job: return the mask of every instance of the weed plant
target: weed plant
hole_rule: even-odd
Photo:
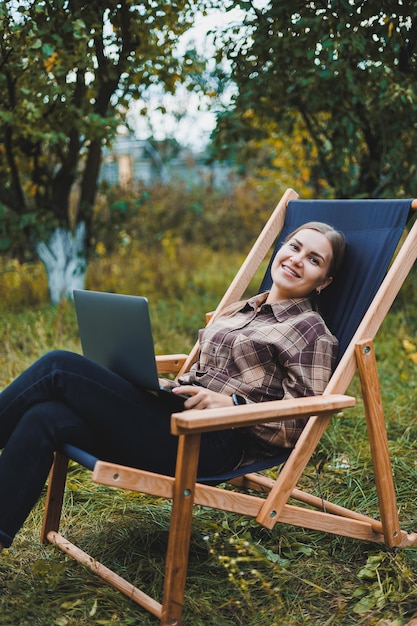
[[[185,626],[347,626],[354,625],[403,626],[417,615],[417,553],[413,550],[390,550],[375,544],[279,525],[272,531],[261,528],[248,518],[196,507],[186,595]],[[88,287],[148,295],[158,353],[187,351],[195,340],[197,329],[204,324],[205,313],[213,308],[241,262],[240,252],[218,254],[194,243],[175,245],[175,239],[165,238],[156,255],[125,244],[110,255],[97,256],[88,269]],[[42,496],[13,545],[0,556],[0,626],[153,625],[158,621],[120,594],[109,588],[91,573],[50,546],[40,545],[38,540],[44,500]],[[143,495],[116,491],[92,484],[87,471],[71,463],[62,524],[63,533],[74,538],[87,551],[160,599],[170,511],[170,503]],[[416,531],[417,340],[417,280],[414,272],[403,288],[375,343],[402,528]],[[58,347],[80,351],[73,305],[64,301],[56,309],[47,304],[46,281],[40,266],[15,267],[1,273],[0,389],[43,352]],[[371,459],[367,440],[363,409],[359,401],[358,406],[333,420],[299,485],[316,494],[362,512],[378,515]],[[358,380],[354,380],[348,392],[359,397]],[[10,284],[11,271],[16,272],[18,284]]]

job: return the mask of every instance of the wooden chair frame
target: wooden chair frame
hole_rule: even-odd
[[[342,358],[322,396],[278,401],[236,407],[172,414],[171,431],[179,438],[175,478],[100,461],[95,464],[92,479],[95,483],[173,499],[162,603],[158,602],[91,557],[59,534],[59,523],[64,493],[68,459],[58,452],[50,477],[41,539],[55,544],[62,550],[86,566],[158,618],[162,626],[175,626],[181,624],[192,521],[193,505],[197,504],[254,517],[262,525],[271,529],[279,522],[368,541],[382,542],[389,547],[407,547],[417,545],[417,534],[401,530],[399,520],[373,342],[376,333],[417,257],[417,221],[399,251],[389,271]],[[299,490],[296,485],[333,415],[355,404],[355,399],[344,394],[358,367],[380,511],[380,519],[374,519]],[[276,481],[253,473],[231,480],[234,486],[245,488],[245,493],[197,483],[196,479],[201,434],[205,432],[304,416],[311,417]],[[290,188],[284,195],[216,310],[214,317],[230,303],[240,299],[282,228],[287,202],[299,196]],[[176,355],[157,357],[159,374],[186,372],[197,357],[197,344],[189,355]],[[288,504],[290,497],[310,506],[309,508]],[[247,494],[248,487],[256,493]]]

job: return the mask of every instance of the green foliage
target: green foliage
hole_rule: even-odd
[[[174,3],[161,0],[152,3],[109,0],[104,4],[98,0],[83,2],[48,2],[7,0],[1,3],[0,14],[1,31],[0,50],[0,117],[1,135],[0,164],[0,203],[15,214],[15,219],[7,218],[10,229],[45,240],[49,232],[58,225],[71,229],[74,220],[85,221],[89,238],[92,208],[94,202],[102,146],[111,141],[123,117],[129,99],[139,97],[145,89],[156,82],[171,92],[178,81],[185,81],[199,64],[177,58],[175,48],[177,37],[191,24],[195,1],[179,0]],[[0,245],[4,250],[8,240],[3,236]],[[70,200],[75,204],[70,215]]]
[[[239,90],[232,104],[219,116],[216,146],[230,153],[230,147],[238,154],[250,137],[261,138],[273,134],[280,137],[284,134],[307,137],[305,151],[307,160],[313,147],[316,152],[316,176],[324,178],[333,189],[335,197],[387,197],[412,195],[417,179],[415,160],[417,98],[416,89],[417,43],[416,19],[409,3],[391,0],[380,7],[369,1],[359,3],[342,0],[321,4],[298,0],[292,3],[272,2],[255,11],[251,3],[231,2],[233,6],[248,8],[245,24],[233,28],[219,51],[219,58],[224,55],[232,66],[231,77]]]
[[[247,178],[231,185],[229,190],[220,190],[209,184],[191,187],[181,182],[161,183],[148,187],[141,185],[132,191],[128,191],[115,187],[103,189],[96,204],[94,220],[94,244],[96,253],[102,256],[109,252],[125,248],[128,253],[131,246],[137,246],[139,250],[160,249],[162,254],[188,243],[200,245],[215,250],[231,249],[245,251],[259,232],[259,225],[265,222],[271,210],[270,189],[262,190],[259,179]]]

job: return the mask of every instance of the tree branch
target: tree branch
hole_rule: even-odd
[[[22,188],[19,171],[16,161],[13,143],[13,132],[12,128],[9,124],[5,124],[3,128],[6,158],[10,169],[11,189],[10,195],[13,199],[12,206],[14,211],[20,214],[24,213],[26,208],[25,197]],[[15,88],[16,84],[9,72],[5,72],[10,106],[12,110],[15,106]]]

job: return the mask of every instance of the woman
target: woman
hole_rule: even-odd
[[[169,397],[165,400],[131,384],[117,375],[82,356],[64,351],[53,351],[44,356],[25,371],[0,394],[0,495],[0,550],[10,545],[40,495],[52,463],[54,452],[68,442],[106,460],[173,475],[178,439],[170,434],[170,415],[174,410]],[[272,287],[269,292],[237,304],[200,333],[200,353],[198,361],[171,391],[189,396],[184,405],[185,410],[223,407],[244,403],[321,394],[329,380],[337,351],[337,342],[312,306],[308,296],[325,288],[332,280],[342,260],[345,245],[343,236],[328,225],[310,221],[290,235],[276,255],[271,268]],[[199,473],[209,475],[233,468],[253,458],[272,454],[279,446],[292,447],[301,433],[305,419],[203,434],[200,454]]]

